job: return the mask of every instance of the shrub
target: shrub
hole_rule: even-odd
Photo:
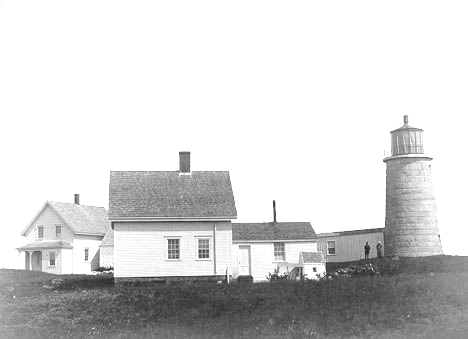
[[[113,266],[102,266],[98,268],[94,271],[97,272],[109,272],[114,270]]]
[[[280,274],[278,269],[275,269],[273,273],[268,273],[268,276],[265,277],[270,281],[285,280],[289,279],[289,275],[287,272]]]

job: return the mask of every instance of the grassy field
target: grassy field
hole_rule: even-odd
[[[375,276],[341,278],[318,282],[277,281],[273,283],[220,285],[209,283],[179,283],[144,286],[112,286],[108,278],[98,277],[68,276],[58,290],[44,287],[56,276],[40,273],[9,270],[0,270],[0,338],[256,338],[467,338],[468,328],[468,257],[439,256],[430,258],[374,261],[383,274]]]

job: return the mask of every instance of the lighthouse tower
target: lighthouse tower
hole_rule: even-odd
[[[405,114],[403,126],[391,132],[391,156],[383,160],[386,164],[386,213],[384,239],[386,256],[397,256],[416,257],[443,254],[439,234],[437,215],[437,209],[433,191],[430,162],[432,158],[425,156],[423,146],[423,130],[408,125],[408,116]]]

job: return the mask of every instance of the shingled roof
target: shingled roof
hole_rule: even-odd
[[[110,175],[109,196],[109,218],[114,220],[118,219],[159,218],[218,218],[235,219],[237,215],[234,198],[228,171],[194,171],[189,174],[181,174],[176,171],[112,171]]]
[[[323,263],[326,261],[322,252],[300,252],[300,254],[303,263]]]
[[[100,245],[100,247],[107,246],[114,246],[114,233],[113,229],[109,229],[109,230],[103,239]]]
[[[232,223],[232,235],[233,241],[266,241],[289,240],[299,240],[318,239],[312,226],[309,222],[271,222],[267,223]]]
[[[76,204],[47,201],[34,218],[23,231],[20,235],[25,235],[26,232],[45,208],[51,207],[58,215],[71,229],[74,233],[83,234],[89,234],[102,235],[106,234],[110,226],[106,209],[102,207],[88,206]]]
[[[338,236],[345,236],[362,234],[373,233],[377,233],[384,232],[385,228],[374,228],[372,229],[365,229],[346,231],[320,233],[316,235],[320,238]]]
[[[69,249],[74,247],[68,242],[60,240],[57,241],[40,241],[28,244],[24,246],[17,248],[19,250],[31,250],[36,249],[55,248],[67,248]]]

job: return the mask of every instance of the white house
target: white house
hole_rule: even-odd
[[[99,267],[99,246],[107,231],[111,227],[107,216],[107,212],[103,207],[85,206],[79,204],[79,195],[75,195],[75,204],[47,201],[32,220],[20,234],[26,237],[26,245],[18,248],[20,268],[56,274],[88,274]]]
[[[326,259],[326,262],[347,262],[359,260],[365,258],[364,247],[367,241],[371,249],[370,248],[369,258],[373,258],[377,257],[377,251],[376,247],[379,241],[384,245],[384,228],[377,228],[373,229],[367,229],[347,231],[326,233],[318,233],[318,250],[323,253]]]
[[[277,270],[288,272],[295,270],[303,266],[299,263],[301,252],[317,252],[317,236],[309,222],[271,222],[267,223],[233,223],[232,256],[233,278],[237,278],[240,276],[252,276],[254,281],[266,281],[269,273],[273,273]]]
[[[190,171],[190,152],[179,152],[179,171],[112,171],[110,175],[109,196],[109,216],[114,232],[114,276],[116,281],[131,280],[165,279],[187,277],[197,277],[223,279],[230,273],[232,234],[231,220],[235,219],[237,215],[229,173],[225,171]]]

